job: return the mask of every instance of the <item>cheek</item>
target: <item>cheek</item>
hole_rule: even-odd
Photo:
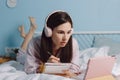
[[[69,39],[71,37],[71,33],[68,37]]]
[[[71,36],[72,35],[68,35],[67,38],[67,40],[69,40]]]
[[[53,35],[52,38],[53,42],[57,44],[58,43],[61,41],[61,37],[58,35]]]

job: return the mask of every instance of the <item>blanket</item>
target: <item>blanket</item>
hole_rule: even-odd
[[[87,66],[87,63],[90,58],[98,56],[108,56],[109,48],[110,47],[103,47],[99,48],[89,48],[82,51],[80,51],[80,64],[81,74],[76,77],[73,79],[60,76],[47,74],[26,74],[24,71],[24,65],[23,65],[16,61],[12,61],[6,62],[2,64],[0,64],[0,80],[83,80],[83,78],[84,78]],[[115,64],[115,65],[112,72],[113,75],[116,76],[120,75],[120,55],[116,55],[117,61]]]
[[[60,76],[55,75],[43,74],[26,74],[23,70],[23,65],[16,61],[8,61],[10,62],[6,62],[0,65],[0,80],[75,80],[73,79],[67,78]]]

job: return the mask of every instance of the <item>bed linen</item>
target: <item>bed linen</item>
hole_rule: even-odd
[[[14,61],[8,61],[10,62],[6,62],[0,65],[0,80],[75,80],[73,79],[67,78],[59,76],[54,75],[42,74],[26,74],[23,70],[23,68],[24,66],[18,62]]]
[[[75,79],[67,78],[63,77],[54,75],[44,74],[26,74],[23,69],[24,69],[24,65],[23,65],[16,61],[12,61],[6,62],[2,64],[0,64],[0,80],[83,80],[84,76],[85,76],[85,72],[87,67],[87,63],[90,58],[100,56],[108,56],[109,51],[109,47],[107,46],[102,46],[104,47],[96,48],[90,48],[80,51],[80,66],[81,74],[76,77],[73,78]],[[111,73],[115,76],[116,76],[120,75],[120,55],[116,55],[116,58],[117,60]]]

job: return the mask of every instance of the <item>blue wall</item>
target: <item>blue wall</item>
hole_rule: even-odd
[[[55,10],[62,10],[66,11],[70,14],[72,18],[74,23],[74,27],[75,31],[109,31],[113,30],[115,31],[120,29],[120,4],[120,0],[17,0],[17,4],[16,7],[12,8],[7,7],[6,2],[6,0],[0,0],[0,54],[3,55],[5,54],[5,48],[8,47],[19,47],[23,40],[20,36],[19,31],[18,33],[18,28],[22,23],[25,27],[25,30],[28,31],[29,27],[29,23],[28,16],[32,16],[36,18],[36,21],[38,25],[38,27],[36,31],[41,31],[43,28],[46,16],[51,12]]]

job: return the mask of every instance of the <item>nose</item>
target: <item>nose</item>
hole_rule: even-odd
[[[64,34],[63,37],[63,41],[66,41],[67,39],[67,34]]]

